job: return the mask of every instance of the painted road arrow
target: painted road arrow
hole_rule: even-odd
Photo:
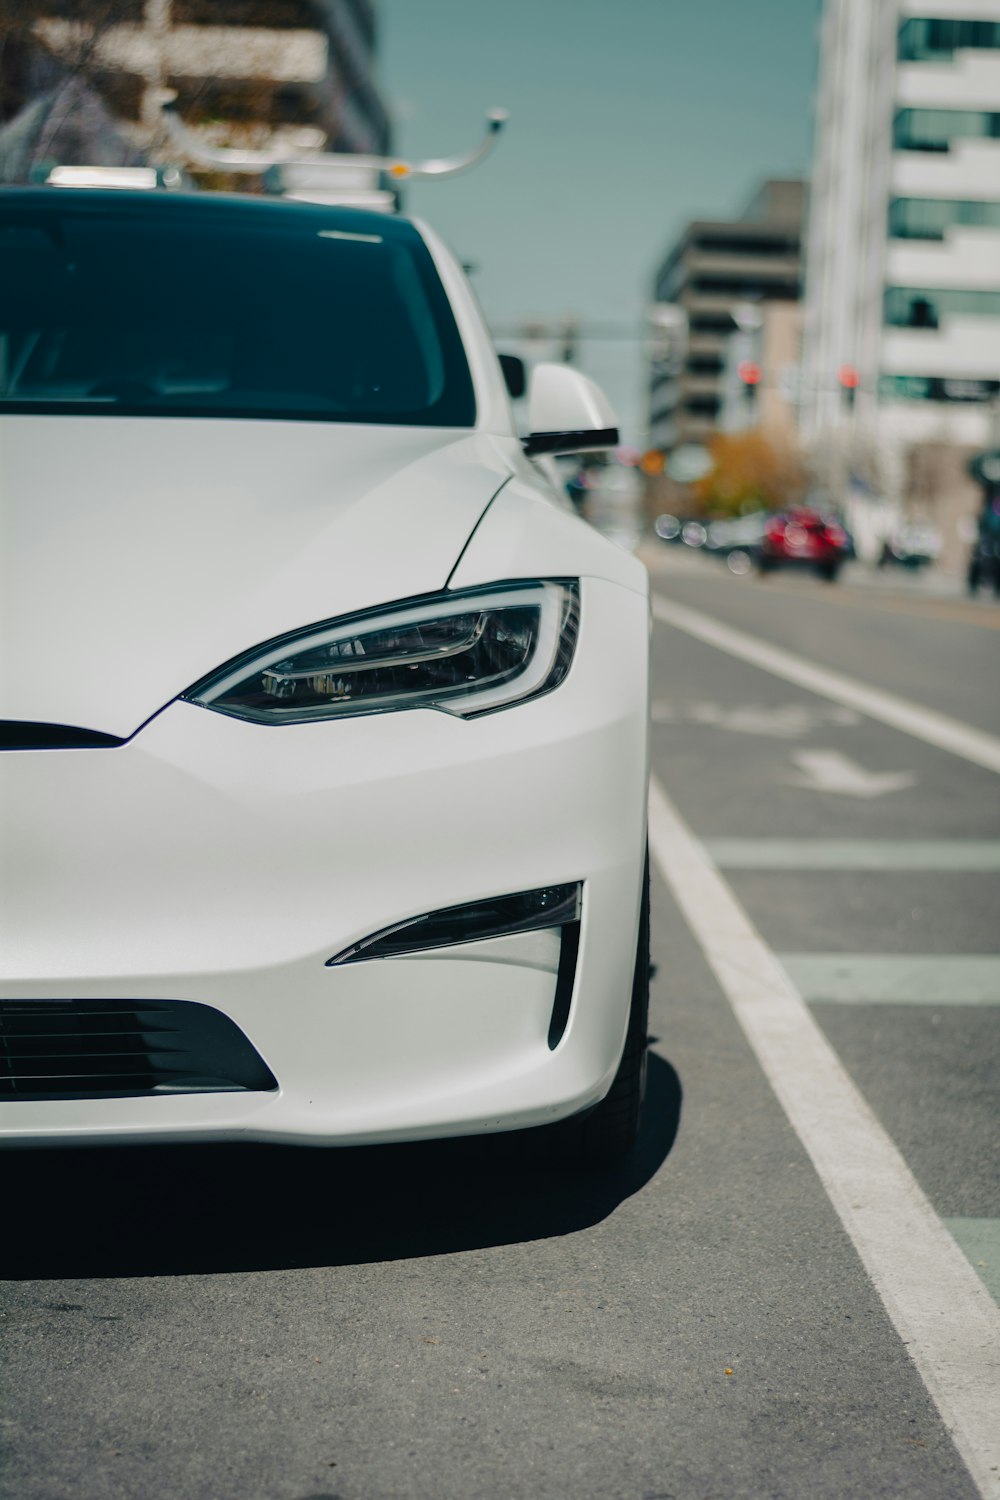
[[[907,788],[915,784],[916,778],[911,772],[879,773],[869,772],[848,757],[835,750],[800,750],[793,753],[793,759],[803,774],[793,779],[793,784],[811,790],[869,799]]]

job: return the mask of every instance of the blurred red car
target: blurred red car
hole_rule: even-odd
[[[836,522],[807,507],[795,507],[770,517],[766,522],[758,556],[758,563],[761,573],[781,567],[808,567],[828,581],[834,580],[850,550],[848,533]]]

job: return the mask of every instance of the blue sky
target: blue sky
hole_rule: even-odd
[[[534,315],[552,320],[566,314],[639,332],[657,262],[688,218],[737,214],[763,178],[808,173],[820,0],[453,0],[376,0],[380,31],[379,77],[396,121],[396,150],[408,157],[453,154],[477,141],[486,108],[503,104],[512,117],[494,156],[463,178],[409,187],[406,209],[432,222],[464,260],[476,264],[475,286],[491,323],[502,328]],[[639,441],[644,414],[639,344],[584,342],[579,363],[608,388],[630,441]]]

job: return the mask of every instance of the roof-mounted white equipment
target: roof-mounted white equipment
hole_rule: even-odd
[[[290,198],[393,212],[398,203],[398,190],[408,181],[449,178],[472,168],[490,153],[507,119],[507,111],[498,108],[488,112],[486,136],[476,148],[464,155],[410,163],[397,157],[319,152],[288,157],[279,147],[268,151],[213,147],[185,125],[177,112],[175,96],[160,101],[168,138],[184,161],[194,166],[219,171],[263,175],[269,190]]]
[[[96,166],[41,163],[31,168],[28,179],[30,183],[62,187],[114,189],[169,189],[191,188],[192,182],[182,170],[173,165],[159,167],[145,166]]]

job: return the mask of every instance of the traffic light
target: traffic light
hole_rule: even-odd
[[[755,411],[757,388],[761,380],[761,366],[755,361],[748,359],[743,359],[737,366],[737,374],[742,386],[748,414],[752,418]]]
[[[848,364],[839,366],[838,375],[838,382],[841,388],[843,404],[845,411],[850,412],[854,409],[857,391],[860,381],[859,372],[855,366]]]

